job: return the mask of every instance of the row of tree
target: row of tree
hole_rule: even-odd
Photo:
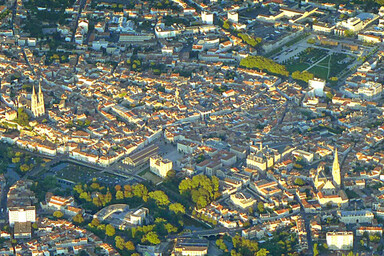
[[[267,256],[269,253],[269,251],[263,248],[259,248],[258,243],[255,241],[245,239],[238,235],[234,236],[236,237],[232,237],[232,239],[228,236],[224,236],[224,237],[217,240],[216,241],[216,246],[221,250],[225,252],[228,252],[228,248],[227,244],[228,244],[233,248],[230,253],[231,256]]]
[[[262,56],[248,56],[240,61],[240,66],[253,69],[256,68],[273,74],[285,76],[289,76],[289,72],[284,65],[279,64],[270,59],[266,58]],[[307,71],[294,71],[291,75],[292,78],[296,80],[300,80],[306,82],[314,78],[314,74],[311,73]]]
[[[285,76],[289,76],[289,72],[284,65],[279,64],[268,58],[266,58],[262,56],[249,56],[245,58],[243,58],[240,62],[240,66],[252,69],[256,68],[260,70],[266,71],[273,74]]]
[[[297,80],[301,80],[305,82],[307,82],[315,77],[314,76],[312,73],[311,73],[307,71],[299,72],[301,71],[294,71],[291,75],[292,78]]]
[[[244,33],[238,33],[238,35],[244,42],[253,47],[255,47],[259,45],[262,41],[262,38],[258,37],[253,37],[248,34]]]
[[[225,22],[224,20],[222,27],[226,30],[231,31],[231,33],[236,35],[242,39],[245,43],[253,47],[259,46],[262,41],[262,38],[258,37],[254,37],[246,33],[241,33],[234,29],[231,22],[227,20]]]

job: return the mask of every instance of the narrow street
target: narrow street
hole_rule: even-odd
[[[71,42],[74,42],[75,38],[76,31],[78,26],[78,22],[81,15],[83,9],[86,3],[86,0],[79,0],[81,1],[79,9],[75,22],[73,29],[71,40]]]

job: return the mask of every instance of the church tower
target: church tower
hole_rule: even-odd
[[[340,187],[341,183],[340,164],[339,166],[338,157],[338,152],[336,147],[335,149],[334,160],[332,168],[332,174],[334,183],[339,187]]]
[[[175,93],[175,100],[176,102],[180,102],[180,93],[178,88],[176,88]]]
[[[39,111],[39,115],[43,115],[45,114],[44,97],[43,93],[42,92],[41,86],[41,82],[39,82],[39,86],[38,103]]]
[[[37,105],[38,107],[38,100],[37,95],[35,91],[35,86],[33,85],[31,100],[31,110],[34,117],[38,116]]]
[[[39,82],[39,92],[37,95],[36,93],[34,84],[33,86],[31,100],[31,111],[33,115],[35,118],[41,116],[45,114],[44,97],[43,93],[42,92],[41,85]]]

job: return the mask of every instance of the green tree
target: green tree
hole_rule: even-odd
[[[29,124],[29,117],[27,113],[24,108],[18,108],[18,113],[17,122],[22,126],[28,126]]]
[[[26,172],[30,170],[30,166],[28,164],[24,164],[20,166],[20,170],[23,172]]]
[[[145,203],[148,199],[148,191],[147,187],[142,184],[138,184],[134,186],[133,187],[133,192],[134,196],[142,198]]]
[[[99,197],[100,196],[97,196],[92,199],[93,204],[97,207],[101,207],[102,206],[102,202]]]
[[[243,33],[239,33],[238,36],[246,43],[253,47],[255,47],[261,43],[262,39],[263,38],[257,37],[255,38],[247,34]]]
[[[118,249],[123,250],[125,247],[125,242],[123,238],[119,236],[116,236],[115,239],[115,245]]]
[[[223,239],[220,239],[216,240],[216,245],[220,250],[225,251],[227,250],[227,248],[226,244],[225,244]]]
[[[167,176],[166,175],[167,180],[171,180],[175,178],[176,174],[176,171],[172,169],[173,170],[168,171]]]
[[[330,77],[330,81],[337,82],[338,81],[338,77]]]
[[[300,178],[296,178],[294,181],[295,184],[301,186],[303,186],[305,184],[303,180]]]
[[[164,226],[168,233],[176,233],[177,231],[177,227],[176,227],[169,223],[165,224]]]
[[[96,218],[93,218],[90,224],[95,227],[99,226],[100,225],[100,221]]]
[[[180,194],[186,197],[191,197],[192,201],[195,203],[198,208],[202,208],[208,205],[212,201],[218,198],[220,194],[218,190],[219,186],[218,177],[212,177],[211,179],[204,175],[197,175],[190,179],[185,179],[180,182],[179,187]]]
[[[355,36],[355,32],[351,30],[346,30],[344,35],[347,37],[354,37]]]
[[[270,253],[269,252],[267,249],[263,248],[261,249],[257,252],[255,256],[266,256]]]
[[[143,242],[149,241],[148,242],[155,245],[160,243],[160,239],[159,239],[157,234],[155,232],[151,231],[152,232],[149,232],[143,236],[142,241]]]
[[[370,235],[369,238],[370,241],[374,243],[375,243],[379,242],[381,238],[379,237],[381,236],[375,235]]]
[[[314,76],[311,72],[310,74],[308,71],[299,72],[301,71],[297,71],[293,72],[291,76],[292,76],[292,78],[297,80],[301,80],[305,82],[310,82],[308,81],[314,78]]]
[[[263,213],[265,211],[264,204],[263,202],[259,202],[257,206],[258,211],[261,213]]]
[[[223,27],[224,29],[229,30],[231,28],[232,24],[227,20],[225,22],[224,20]]]
[[[319,254],[318,245],[316,242],[313,247],[313,254],[314,256],[318,256]]]
[[[315,44],[316,40],[313,38],[311,38],[307,40],[307,43],[311,44]]]
[[[59,218],[61,218],[65,215],[60,211],[55,211],[53,214],[54,217]]]
[[[73,217],[73,221],[80,224],[84,222],[84,218],[83,218],[82,214],[78,214]]]
[[[129,251],[134,251],[135,250],[135,246],[133,242],[131,241],[127,241],[125,244],[125,248]]]
[[[124,190],[124,197],[127,198],[132,198],[133,194],[132,195],[132,191],[126,190]]]
[[[109,225],[106,225],[105,232],[106,235],[110,237],[114,236],[115,234],[115,229],[111,224],[107,224]]]
[[[163,191],[157,190],[158,191],[151,192],[149,193],[149,197],[154,200],[155,200],[157,205],[160,206],[164,206],[169,204],[170,202],[168,197]]]
[[[104,198],[106,203],[110,203],[112,199],[112,195],[110,191],[107,191],[106,196],[105,194],[105,198]]]
[[[169,205],[169,210],[174,212],[176,214],[180,214],[178,213],[185,214],[185,208],[182,204],[178,203],[174,203]]]
[[[20,162],[20,158],[18,157],[14,157],[16,158],[12,158],[12,163],[19,163]]]
[[[240,62],[240,66],[253,69],[256,68],[260,70],[264,70],[270,73],[285,76],[289,76],[289,73],[284,65],[281,65],[277,63],[270,59],[266,58],[262,56],[249,56],[245,58],[243,58]]]
[[[116,192],[116,198],[117,200],[121,200],[124,199],[124,193],[120,190]]]
[[[94,182],[89,186],[94,190],[99,190],[100,186],[98,183]]]
[[[236,250],[231,250],[231,256],[243,256],[241,254],[236,252]]]
[[[84,199],[89,202],[92,200],[91,197],[90,193],[88,192],[84,192],[86,191],[82,192],[81,193],[79,196],[80,199]]]

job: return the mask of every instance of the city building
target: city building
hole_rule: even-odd
[[[243,209],[246,209],[255,205],[257,201],[248,193],[238,192],[236,193],[231,195],[230,198],[231,202],[237,207],[239,207]]]
[[[208,249],[209,243],[207,240],[203,239],[177,238],[179,239],[176,239],[174,247],[171,255],[174,256],[191,256],[189,255],[198,256],[203,256],[207,254],[208,253]]]
[[[16,222],[17,223],[35,222],[36,220],[36,211],[35,206],[22,206],[18,207],[12,207],[8,208],[8,214],[9,222],[10,226],[14,226]]]
[[[351,250],[353,247],[353,241],[354,237],[353,232],[349,232],[345,231],[346,232],[327,232],[326,235],[326,239],[327,245],[330,250]]]
[[[227,13],[227,17],[230,22],[234,23],[238,23],[239,21],[239,17],[238,12],[234,11],[230,11]]]
[[[214,20],[214,15],[213,13],[209,13],[205,11],[202,11],[201,14],[201,18],[203,22],[203,23],[207,24],[212,25]]]
[[[324,95],[324,89],[326,82],[326,81],[322,79],[315,78],[310,80],[309,79],[308,86],[312,89],[311,91],[313,95],[319,97],[323,97]]]
[[[170,170],[172,170],[173,165],[172,161],[171,161],[167,159],[163,159],[162,157],[158,156],[154,156],[150,157],[150,171],[161,177],[165,178]]]
[[[122,162],[134,168],[142,168],[148,166],[149,162],[149,159],[153,156],[157,155],[158,149],[159,149],[157,145],[151,145],[147,147],[146,147],[135,152],[126,157]]]
[[[338,211],[338,216],[340,217],[340,221],[346,224],[355,224],[368,223],[368,224],[372,223],[373,219],[374,219],[374,215],[371,211],[367,210],[349,211],[341,210],[343,211]]]
[[[38,117],[44,115],[45,113],[44,96],[42,92],[41,85],[41,83],[39,83],[39,90],[38,94],[36,94],[34,84],[32,87],[33,90],[31,98],[31,111],[34,117]]]

